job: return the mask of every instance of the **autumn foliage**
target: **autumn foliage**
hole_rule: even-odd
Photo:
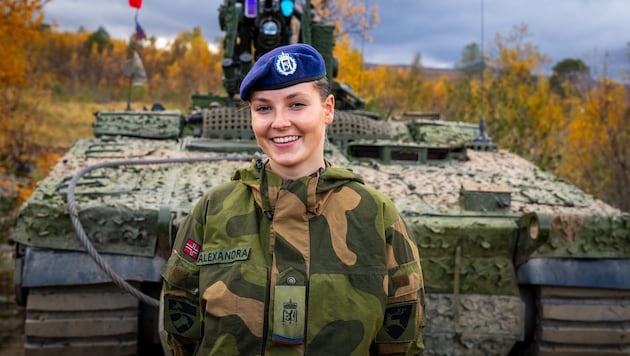
[[[368,109],[384,114],[405,111],[440,112],[445,120],[477,122],[483,115],[491,138],[502,147],[513,151],[625,210],[630,210],[630,147],[630,111],[627,87],[605,75],[605,61],[599,72],[577,81],[575,75],[550,76],[543,69],[552,62],[532,43],[527,41],[527,26],[515,26],[511,33],[497,35],[487,53],[479,54],[478,62],[474,62],[474,46],[468,46],[463,65],[442,75],[428,76],[419,52],[408,65],[372,66],[355,47],[350,33],[369,41],[368,31],[378,24],[377,6],[368,9],[347,5],[356,1],[314,1],[321,6],[320,16],[336,21],[338,43],[333,50],[340,67],[338,80],[348,84],[366,100]],[[0,24],[0,105],[0,193],[15,192],[16,198],[9,204],[16,204],[27,195],[36,180],[42,177],[66,148],[40,140],[49,123],[40,113],[41,100],[91,102],[124,101],[132,94],[133,103],[162,102],[186,112],[191,92],[221,93],[221,51],[211,51],[200,28],[185,29],[164,47],[159,47],[156,38],[150,36],[139,44],[131,40],[134,28],[130,23],[129,39],[111,39],[104,27],[94,31],[60,32],[53,26],[47,26],[42,15],[43,0],[2,1],[2,13]],[[140,56],[147,73],[147,85],[140,87],[131,87],[121,65],[136,50]],[[578,67],[580,75],[596,72],[596,68]]]
[[[1,0],[0,25],[0,73],[0,148],[0,193],[2,204],[10,206],[20,202],[19,198],[27,195],[32,186],[17,178],[11,178],[5,174],[15,173],[18,177],[35,170],[33,166],[36,158],[44,155],[47,151],[33,140],[37,133],[32,126],[37,126],[38,121],[36,105],[28,105],[25,98],[29,90],[37,90],[45,84],[46,76],[41,75],[38,61],[31,60],[38,57],[42,42],[41,27],[43,20],[42,10],[43,0],[27,0],[21,1]]]
[[[550,61],[530,42],[524,40],[527,36],[527,25],[516,26],[508,36],[497,35],[487,61],[487,65],[473,75],[464,75],[449,84],[449,89],[446,112],[449,118],[473,122],[483,115],[492,136],[500,145],[533,161],[544,169],[551,171],[579,186],[588,192],[626,211],[630,211],[630,149],[627,144],[630,138],[630,103],[626,86],[601,73],[607,73],[605,60],[601,65],[602,71],[595,67],[589,72],[580,60],[567,60],[566,63],[578,63],[572,71],[545,75],[542,67]]]

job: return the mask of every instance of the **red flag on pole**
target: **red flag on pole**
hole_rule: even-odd
[[[129,6],[135,8],[139,10],[141,8],[142,4],[142,0],[129,0]]]

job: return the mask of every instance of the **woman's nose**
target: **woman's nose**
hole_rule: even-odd
[[[291,123],[287,116],[285,112],[281,110],[276,110],[275,115],[272,125],[273,128],[283,128],[287,127],[291,125]]]

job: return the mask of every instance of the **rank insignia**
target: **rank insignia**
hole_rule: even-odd
[[[305,305],[306,295],[306,287],[294,285],[277,285],[275,288],[274,311],[274,318],[272,334],[272,340],[274,343],[294,345],[303,343],[305,338],[304,335],[304,330],[306,311]]]

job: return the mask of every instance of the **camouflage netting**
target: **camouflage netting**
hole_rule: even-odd
[[[475,214],[464,210],[459,206],[462,186],[484,187],[505,194],[507,189],[511,202],[509,209],[500,213],[522,214],[531,212],[544,213],[549,216],[551,228],[550,241],[535,252],[534,256],[575,257],[619,257],[630,256],[630,217],[617,209],[585,193],[575,186],[543,171],[527,160],[504,150],[496,152],[483,152],[467,150],[468,161],[446,160],[433,162],[425,165],[411,165],[353,164],[352,169],[361,175],[368,184],[376,187],[391,197],[405,216],[416,216],[420,213],[463,214]]]
[[[89,237],[99,252],[152,256],[156,247],[158,211],[164,207],[180,216],[186,214],[203,193],[213,185],[227,181],[232,171],[247,162],[225,162],[220,165],[202,162],[188,163],[130,166],[97,169],[83,176],[77,185],[76,196],[80,218]],[[176,141],[154,141],[118,138],[79,141],[61,158],[48,177],[39,183],[38,188],[21,208],[19,220],[13,235],[14,240],[28,245],[75,250],[83,250],[83,246],[75,236],[66,205],[66,197],[69,181],[81,168],[111,161],[173,159],[197,157],[217,157],[216,153],[197,153],[181,151]]]
[[[619,210],[614,208],[560,179],[539,169],[529,161],[503,150],[496,152],[480,152],[467,150],[469,161],[444,161],[423,165],[379,165],[378,170],[392,176],[399,177],[428,203],[437,211],[458,210],[460,188],[463,184],[490,185],[508,187],[511,192],[511,212],[522,213],[535,211],[563,215],[580,214],[620,214]],[[366,181],[376,186],[381,185],[380,174],[375,177],[372,169],[356,165],[352,169],[363,176]],[[395,191],[390,193],[385,190],[386,194],[395,196],[400,193]]]
[[[461,295],[456,298],[451,294],[444,294],[428,293],[426,297],[426,319],[431,321],[426,325],[423,335],[426,348],[425,355],[477,355],[481,356],[494,355],[507,355],[512,347],[519,337],[521,320],[520,319],[522,305],[519,297],[478,295]],[[456,299],[460,300],[456,309],[455,304]]]
[[[437,144],[454,144],[463,142],[472,141],[477,133],[477,129],[475,126],[468,124],[439,121],[440,124],[428,125],[410,125],[414,140],[418,142],[423,142]]]
[[[96,112],[96,119],[93,125],[93,132],[96,137],[108,135],[113,136],[119,135],[157,139],[164,139],[168,138],[175,139],[179,136],[179,125],[182,117],[180,111],[141,111],[137,112],[123,111]]]

